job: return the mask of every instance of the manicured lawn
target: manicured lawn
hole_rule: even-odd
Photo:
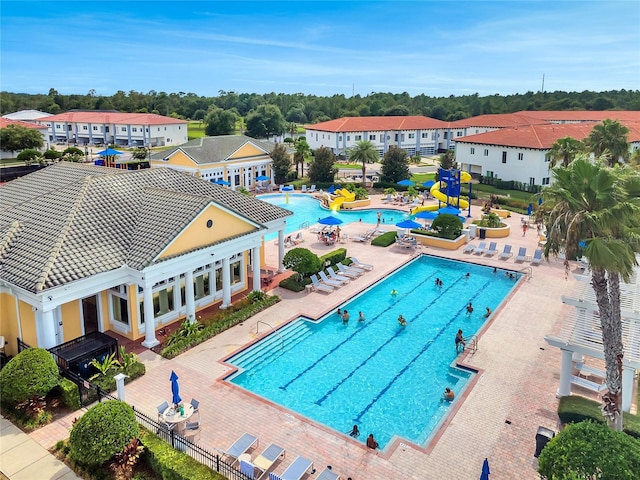
[[[416,186],[421,186],[421,184],[427,181],[431,180],[435,180],[435,174],[433,173],[419,173],[417,174],[413,174],[410,179],[414,182],[415,182]]]
[[[3,159],[0,159],[0,165],[5,166],[15,165],[19,165],[24,164],[24,161],[20,161],[14,158],[7,158]]]
[[[362,164],[354,163],[349,164],[345,163],[335,163],[333,168],[343,169],[347,169],[362,170]],[[369,165],[368,163],[367,167],[367,171],[371,166],[375,165],[373,164]]]
[[[204,122],[196,121],[190,121],[188,124],[188,141],[196,138],[200,138],[205,136],[205,126]]]
[[[537,202],[537,198],[536,194],[517,190],[502,190],[490,185],[480,184],[476,184],[474,183],[472,187],[473,192],[484,198],[488,198],[490,194],[493,194],[503,196],[508,196],[513,199],[522,201],[528,203],[533,203]],[[463,192],[469,191],[464,184],[462,187]]]

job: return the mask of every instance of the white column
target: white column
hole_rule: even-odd
[[[220,308],[228,308],[231,304],[231,287],[230,270],[230,266],[229,257],[224,257],[222,264],[222,274],[223,294],[223,298],[222,303]]]
[[[151,348],[161,343],[156,339],[155,332],[155,321],[153,307],[152,285],[144,285],[143,288],[144,309],[145,331],[145,339],[141,344],[147,348]]]
[[[284,271],[283,260],[285,254],[284,237],[284,229],[278,231],[278,273],[282,273]]]
[[[119,373],[113,377],[116,381],[117,392],[118,398],[119,400],[124,402],[125,400],[125,390],[124,381],[128,376],[122,373]]]
[[[624,412],[629,412],[632,404],[633,391],[634,383],[634,376],[635,370],[631,367],[623,366],[622,373],[622,408]]]
[[[48,349],[57,345],[55,331],[55,319],[52,310],[44,311],[36,310],[35,315],[38,327],[36,329],[38,347]]]
[[[196,319],[195,310],[195,301],[194,286],[193,271],[189,269],[185,274],[185,290],[186,316],[189,321],[193,323]]]
[[[560,384],[556,396],[558,397],[569,396],[571,392],[572,359],[573,352],[561,349],[562,354],[561,363],[560,380]]]
[[[252,248],[252,253],[251,257],[252,259],[253,281],[253,291],[261,291],[260,266],[260,248],[261,247],[257,246]]]

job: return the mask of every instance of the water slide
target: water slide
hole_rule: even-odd
[[[437,182],[430,188],[430,194],[441,202],[464,209],[469,208],[469,202],[461,197],[458,205],[458,197],[447,197],[447,195],[441,191],[441,183],[442,185],[442,190],[446,191],[446,182]],[[414,208],[410,213],[415,214],[421,211],[434,211],[439,209],[438,205],[428,205]],[[460,183],[469,183],[472,177],[468,172],[460,171]]]
[[[335,198],[329,202],[329,208],[332,210],[339,210],[344,202],[351,202],[355,200],[355,193],[350,192],[345,189],[339,189],[334,192]]]

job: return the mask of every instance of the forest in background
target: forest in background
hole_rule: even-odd
[[[523,94],[482,96],[475,94],[462,96],[432,97],[423,94],[411,97],[408,93],[374,93],[364,96],[356,95],[348,98],[343,95],[323,96],[275,93],[261,94],[220,91],[216,97],[200,96],[194,93],[167,93],[152,90],[146,93],[134,91],[119,91],[110,96],[100,96],[92,89],[86,95],[75,94],[63,95],[52,87],[47,94],[33,94],[0,92],[0,114],[4,114],[27,109],[33,109],[55,114],[73,110],[114,110],[122,112],[152,113],[192,120],[203,120],[211,108],[231,110],[240,117],[244,117],[259,106],[264,104],[277,106],[287,122],[302,123],[315,123],[347,116],[367,116],[422,115],[446,121],[453,121],[483,114],[511,113],[523,110],[640,110],[640,90],[620,90],[600,92],[528,92]]]

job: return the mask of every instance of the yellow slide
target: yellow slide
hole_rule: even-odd
[[[464,209],[469,207],[469,202],[461,197],[460,202],[458,206],[458,197],[450,197],[448,200],[446,195],[440,191],[441,182],[437,182],[431,187],[430,192],[432,196],[442,202],[450,205],[457,206]],[[414,208],[410,213],[415,214],[421,211],[433,211],[438,210],[438,205],[429,205]],[[460,183],[469,183],[472,177],[468,172],[460,171]],[[446,190],[446,183],[442,181],[442,188]]]
[[[345,189],[339,189],[334,192],[334,195],[337,197],[329,203],[329,208],[334,211],[340,209],[340,208],[344,202],[351,202],[355,200],[355,193],[350,192]]]

